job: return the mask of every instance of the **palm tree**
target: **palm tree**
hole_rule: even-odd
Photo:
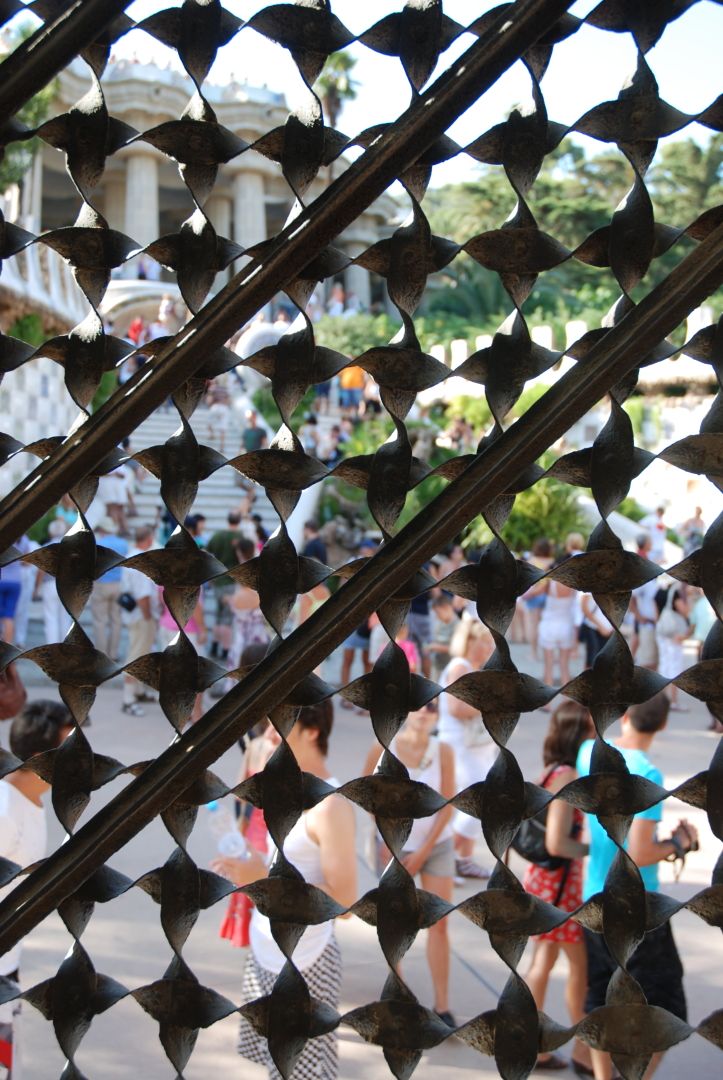
[[[443,313],[463,317],[475,326],[497,318],[502,318],[505,311],[509,306],[509,298],[498,275],[474,262],[469,256],[462,254],[455,259],[453,264],[441,271],[439,286],[429,291],[429,313]]]
[[[331,128],[336,128],[338,118],[345,102],[356,99],[358,83],[350,76],[357,60],[345,51],[338,51],[331,54],[327,59],[321,74],[315,85],[321,99],[327,125]]]

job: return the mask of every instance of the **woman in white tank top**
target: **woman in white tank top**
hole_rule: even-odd
[[[497,746],[485,728],[479,710],[449,694],[442,694],[440,698],[438,731],[440,738],[454,748],[457,791],[461,791],[473,784],[484,780],[496,757]],[[450,645],[451,659],[441,674],[439,682],[443,688],[450,685],[466,674],[480,670],[490,657],[494,649],[494,642],[488,629],[478,620],[466,613],[453,636]],[[489,877],[489,872],[473,859],[475,840],[481,836],[480,820],[456,810],[452,821],[456,857],[455,876],[483,880]]]
[[[343,907],[349,907],[357,898],[356,875],[355,820],[351,804],[341,796],[331,795],[300,816],[284,842],[284,855],[302,874],[307,882],[326,892]],[[341,983],[341,959],[332,921],[306,928],[292,955],[293,964],[303,975],[312,996],[334,1007],[338,1006]],[[325,764],[333,718],[332,703],[328,700],[317,705],[303,708],[287,740],[301,770],[338,786]],[[244,1000],[249,1001],[269,994],[287,960],[272,938],[269,919],[254,908],[250,931],[251,952],[247,961],[243,983]],[[300,1074],[333,1080],[338,1071],[335,1033],[308,1040],[295,1065]],[[262,856],[252,851],[247,859],[219,857],[212,861],[212,869],[238,885],[249,884],[268,876],[268,864]],[[241,1018],[239,1052],[248,1059],[267,1066],[271,1077],[275,1080],[279,1075],[270,1056],[266,1039],[258,1035],[246,1019]],[[282,741],[274,728],[270,727],[269,741],[277,745]],[[272,863],[277,851],[273,847],[268,860]]]
[[[426,784],[447,800],[455,794],[454,752],[451,747],[431,735],[437,720],[436,704],[432,703],[410,714],[389,748],[407,769],[411,780]],[[414,819],[411,831],[402,853],[403,864],[411,876],[421,875],[422,888],[451,903],[453,892],[454,856],[451,821],[452,807],[448,806],[432,816]],[[434,1009],[441,1019],[451,1027],[458,1026],[449,1010],[448,988],[449,980],[450,949],[446,918],[432,925],[427,931],[427,958],[434,989]],[[370,750],[362,775],[368,775],[375,770],[383,752],[382,746],[377,743]]]
[[[554,685],[554,675],[555,659],[559,664],[561,686],[566,685],[571,679],[570,663],[577,650],[578,640],[578,628],[583,619],[579,594],[573,589],[550,578],[546,578],[530,590],[527,595],[544,595],[546,599],[538,629],[538,642],[543,652],[544,666],[543,681],[548,685]],[[577,533],[570,533],[566,539],[565,556],[552,565],[557,566],[568,557],[581,554],[584,546],[583,537]],[[550,712],[551,705],[545,709]]]

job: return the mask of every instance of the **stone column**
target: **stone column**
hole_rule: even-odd
[[[227,239],[231,238],[232,201],[229,196],[220,193],[211,195],[204,207],[206,214],[210,220],[218,236]],[[230,271],[226,269],[218,274],[215,280],[216,287],[220,287],[228,281]]]
[[[267,238],[265,201],[264,196],[264,178],[260,173],[245,171],[236,173],[234,181],[234,240],[245,247],[249,247]]]
[[[23,227],[34,233],[39,233],[41,229],[42,203],[42,146],[36,150],[33,158],[32,165],[25,175],[22,188],[22,209]]]
[[[159,226],[158,166],[156,158],[146,153],[134,153],[126,158],[126,188],[124,232],[141,245],[146,245],[158,238]]]
[[[363,311],[369,311],[371,303],[371,286],[369,273],[365,268],[355,265],[349,265],[344,272],[344,286],[347,299],[350,294],[354,294],[359,302]],[[357,258],[369,245],[358,241],[346,241],[342,239],[343,251],[352,258]]]
[[[220,193],[211,195],[204,207],[206,214],[210,219],[218,235],[226,238],[230,238],[231,231],[232,209],[232,201],[230,197]]]
[[[126,190],[122,176],[114,173],[106,173],[104,179],[104,200],[103,213],[111,229],[125,231],[126,225]]]

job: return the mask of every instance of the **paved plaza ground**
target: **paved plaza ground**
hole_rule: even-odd
[[[107,905],[99,905],[82,940],[97,969],[133,989],[162,976],[172,954],[160,927],[158,907],[139,889]],[[166,1080],[175,1074],[160,1046],[156,1024],[130,996],[95,1020],[77,1055],[77,1064],[90,1080],[123,1080],[132,1075],[148,1080]],[[451,1007],[459,1022],[495,1007],[507,971],[492,951],[486,935],[456,913],[449,918],[453,954]],[[129,763],[150,758],[167,746],[171,730],[157,706],[149,706],[144,719],[122,715],[120,686],[115,683],[99,691],[88,734],[95,750]],[[723,957],[720,933],[684,910],[672,921],[684,961],[691,1023],[696,1024],[721,1004]],[[708,767],[717,737],[707,732],[707,715],[702,705],[682,695],[689,713],[672,713],[668,729],[659,737],[653,752],[669,787]],[[244,954],[217,936],[224,902],[200,916],[183,953],[201,982],[239,1003]],[[337,925],[345,965],[341,1012],[377,999],[387,970],[373,929],[354,918]],[[267,1073],[235,1055],[236,1021],[232,1016],[199,1034],[197,1047],[183,1075],[189,1080],[204,1080],[215,1075],[261,1080]],[[692,819],[701,833],[701,850],[689,857],[681,880],[675,884],[670,865],[661,866],[662,890],[681,900],[707,885],[719,848],[703,813],[667,799],[661,833],[665,835],[680,814]],[[23,1006],[23,1080],[48,1080],[61,1074],[64,1062],[50,1026],[30,1005]],[[22,961],[22,986],[31,986],[53,975],[72,941],[55,913],[28,937]],[[452,1039],[423,1056],[415,1075],[423,1080],[498,1076],[494,1061]],[[372,736],[368,716],[338,710],[329,759],[332,770],[342,782],[358,775]],[[668,1054],[658,1074],[661,1080],[679,1080],[683,1075],[708,1080],[721,1076],[722,1055],[696,1034]],[[132,878],[164,863],[174,844],[159,821],[152,823],[109,863]],[[365,1044],[351,1029],[340,1030],[341,1078],[375,1080],[390,1076],[380,1048]],[[540,769],[540,748],[548,718],[538,711],[522,717],[510,744],[528,779],[537,779]],[[431,1006],[422,932],[404,963],[404,974],[422,1002]],[[200,865],[206,865],[213,854],[213,841],[203,808],[189,848]],[[552,979],[546,1011],[557,1020],[566,1022],[563,997],[565,972],[564,960]],[[358,835],[361,894],[375,884],[363,856],[368,823],[360,813]],[[241,758],[235,749],[218,761],[215,771],[228,783],[235,782]],[[90,809],[99,807],[127,783],[123,777],[94,795]],[[522,670],[535,671],[523,647],[515,646],[515,659]],[[51,810],[50,837],[54,848],[63,838]],[[32,685],[31,697],[53,694],[52,686]],[[471,885],[454,890],[457,902],[475,891]],[[477,857],[491,866],[491,857],[480,841]],[[332,657],[328,679],[338,669]]]

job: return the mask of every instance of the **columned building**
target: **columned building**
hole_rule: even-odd
[[[195,207],[175,163],[147,143],[139,140],[108,158],[104,175],[94,193],[94,203],[112,226],[144,245],[163,235],[176,232]],[[248,248],[281,230],[294,200],[278,165],[251,149],[219,168],[217,181],[205,209],[218,233]],[[142,132],[181,115],[189,99],[191,81],[179,72],[126,60],[110,62],[102,81],[109,114]],[[24,185],[23,216],[27,227],[36,232],[62,227],[74,221],[81,201],[66,171],[64,154],[44,144]],[[221,124],[249,143],[286,122],[288,111],[283,94],[233,82],[224,86],[206,85],[203,91]],[[398,208],[391,198],[384,195],[335,242],[352,257],[390,233]],[[115,295],[124,297],[120,308],[129,309],[134,292],[140,306],[151,309],[162,286],[175,293],[172,274],[145,260],[142,275],[157,281],[155,289],[147,279],[135,291],[129,283],[139,277],[138,259],[121,270],[122,282],[112,283],[105,306],[115,307]],[[77,60],[59,76],[57,99],[50,115],[66,112],[88,89],[87,67]],[[365,310],[375,303],[384,304],[386,294],[380,279],[374,280],[363,268],[350,266],[340,276],[347,293],[354,293]],[[322,174],[308,195],[313,199],[329,180]],[[219,274],[215,287],[220,287],[229,276],[229,271]],[[117,330],[123,330],[123,312],[117,309]]]

